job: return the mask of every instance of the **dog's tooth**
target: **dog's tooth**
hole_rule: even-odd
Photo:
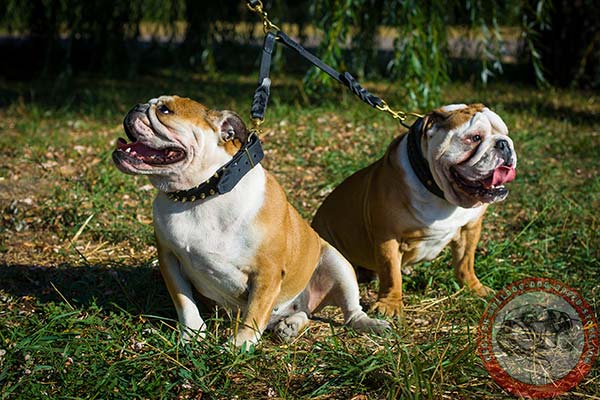
[[[132,152],[131,151],[131,148],[128,147],[125,151],[128,153]]]

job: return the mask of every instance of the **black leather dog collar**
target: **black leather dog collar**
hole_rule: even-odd
[[[264,155],[260,140],[256,134],[251,134],[248,140],[239,150],[228,163],[218,169],[214,175],[196,187],[188,190],[169,192],[166,194],[172,201],[181,202],[204,200],[218,194],[223,194],[231,191],[242,178],[256,165],[261,161]]]
[[[421,138],[424,132],[423,118],[419,118],[412,125],[407,136],[407,144],[408,156],[411,166],[421,183],[432,193],[440,198],[445,199],[444,193],[436,183],[432,175],[429,164],[423,155],[421,145]]]

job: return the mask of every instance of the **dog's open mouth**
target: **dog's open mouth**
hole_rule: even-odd
[[[514,167],[504,166],[500,166],[493,171],[490,175],[482,179],[475,181],[470,180],[462,176],[455,168],[451,168],[451,172],[455,182],[465,193],[484,199],[493,199],[506,196],[509,193],[504,184],[511,181],[515,178],[516,173]]]
[[[156,149],[138,141],[136,141],[129,143],[123,138],[119,138],[117,142],[117,151],[123,156],[131,160],[145,163],[151,165],[169,165],[183,160],[186,156],[184,151],[178,148],[170,147],[160,149]]]

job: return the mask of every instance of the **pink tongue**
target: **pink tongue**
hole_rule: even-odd
[[[506,166],[503,165],[495,169],[493,174],[492,181],[492,185],[495,186],[501,185],[508,182],[514,180],[516,176],[516,172],[515,168]]]

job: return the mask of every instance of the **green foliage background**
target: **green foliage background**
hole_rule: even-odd
[[[457,0],[440,1],[392,0],[322,0],[289,2],[273,0],[264,5],[276,23],[294,30],[301,40],[311,38],[320,39],[316,52],[326,62],[337,68],[350,71],[360,79],[382,77],[402,88],[410,106],[424,108],[439,104],[441,86],[448,81],[452,62],[448,49],[448,27],[458,27],[476,43],[476,55],[471,71],[483,84],[503,71],[502,58],[505,40],[519,41],[519,63],[527,65],[531,79],[543,84],[547,81],[564,86],[573,85],[596,87],[600,85],[600,13],[593,0],[583,0],[575,3],[559,0],[513,0],[509,1]],[[40,50],[35,56],[42,61],[42,73],[73,73],[78,53],[87,49],[85,68],[99,69],[106,73],[117,72],[133,75],[154,59],[148,54],[160,47],[171,62],[178,66],[206,72],[221,69],[219,57],[235,64],[240,62],[231,59],[240,54],[235,49],[229,54],[219,54],[226,45],[259,46],[262,34],[257,24],[258,18],[247,10],[243,0],[229,0],[217,2],[201,2],[190,0],[146,0],[130,2],[115,0],[0,0],[0,23],[8,33],[30,36]],[[312,68],[305,76],[307,94],[320,95],[331,90],[332,80]],[[393,38],[393,47],[382,68],[380,61],[379,29],[385,27]],[[513,27],[513,37],[503,37],[502,27]],[[256,64],[256,55],[251,57],[250,64]],[[146,46],[139,45],[140,38],[146,40]]]

